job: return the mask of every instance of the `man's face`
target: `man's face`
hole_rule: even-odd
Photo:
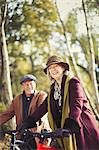
[[[26,92],[24,93],[28,96],[34,93],[34,91],[36,87],[36,83],[33,81],[25,81],[27,82],[23,82],[22,85],[22,90]]]

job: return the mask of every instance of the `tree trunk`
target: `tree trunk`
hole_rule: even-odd
[[[1,50],[1,54],[0,52],[1,58],[1,60],[2,64],[1,62],[2,68],[1,66],[2,70],[0,71],[1,73],[0,75],[2,75],[2,86],[1,95],[4,95],[0,97],[3,97],[3,101],[9,104],[11,103],[13,97],[12,96],[12,91],[11,87],[10,74],[9,66],[8,55],[6,43],[5,32],[4,28],[6,15],[7,9],[7,4],[5,0],[3,7],[1,9],[2,18],[0,19],[2,20],[1,23],[1,37],[2,41],[0,42],[2,43]]]
[[[94,52],[93,43],[90,31],[89,28],[88,21],[87,17],[88,19],[85,6],[84,0],[82,0],[82,5],[85,19],[87,32],[88,41],[89,47],[89,52],[90,58],[89,67],[89,71],[92,81],[95,93],[96,101],[96,103],[99,103],[98,88],[96,77],[95,68],[95,59]]]
[[[1,10],[0,25],[0,35],[1,39],[0,44],[0,101],[6,103],[6,104],[10,104],[13,98],[12,93],[11,85],[10,74],[9,66],[8,55],[6,43],[5,32],[4,28],[6,15],[7,9],[7,4],[6,0],[5,0],[2,6],[0,12]],[[13,119],[13,120],[9,122],[11,127],[14,129],[15,127],[15,119]]]
[[[1,42],[2,36],[2,31],[1,33],[2,29],[2,18],[0,14],[0,103],[2,100],[2,87],[3,73],[3,61],[2,57],[3,59],[2,48],[2,40]],[[1,15],[1,10],[0,13]]]

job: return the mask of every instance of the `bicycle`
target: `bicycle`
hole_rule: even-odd
[[[21,132],[23,135],[23,140],[18,140],[16,136],[17,136],[18,133],[17,130],[4,131],[0,131],[4,134],[8,134],[12,136],[11,137],[10,150],[30,150],[32,149],[29,144],[28,145],[29,140],[36,138],[36,137],[40,139],[40,141],[37,145],[37,150],[56,150],[58,149],[50,146],[46,146],[44,143],[44,140],[50,138],[53,140],[57,139],[55,138],[69,137],[70,133],[71,135],[70,131],[69,131],[65,129],[59,129],[53,132],[43,129],[41,132],[42,133],[36,132],[31,132],[27,129]]]
[[[17,137],[17,133],[18,135],[17,130],[9,130],[7,131],[0,131],[0,133],[4,135],[7,134],[11,136],[10,149],[11,150],[20,150],[19,145],[21,145],[25,142],[21,140],[18,140]]]

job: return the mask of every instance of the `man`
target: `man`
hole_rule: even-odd
[[[37,92],[36,89],[36,77],[30,74],[28,74],[22,77],[20,82],[22,89],[22,93],[15,97],[12,102],[8,109],[4,112],[0,114],[0,125],[2,125],[15,116],[16,118],[16,127],[17,127],[26,119],[28,115],[32,114],[36,109],[38,107],[42,104],[45,99],[47,95],[45,92],[41,91]]]

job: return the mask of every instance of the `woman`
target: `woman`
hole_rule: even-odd
[[[68,139],[64,138],[60,140],[61,139],[57,139],[57,141],[56,145],[61,149],[70,150],[74,149],[81,150],[98,150],[99,148],[99,129],[96,124],[97,124],[95,119],[91,111],[89,106],[88,101],[85,96],[79,80],[75,77],[69,74],[69,65],[63,61],[60,57],[56,56],[51,56],[48,60],[46,66],[44,70],[45,74],[47,74],[51,82],[50,91],[49,95],[40,107],[29,117],[27,119],[24,123],[24,127],[26,128],[31,126],[32,125],[33,127],[33,121],[34,123],[38,120],[47,112],[48,112],[48,117],[50,126],[53,131],[57,129],[58,128],[64,128],[69,130],[73,133]],[[55,143],[52,142],[52,145],[55,145]]]

